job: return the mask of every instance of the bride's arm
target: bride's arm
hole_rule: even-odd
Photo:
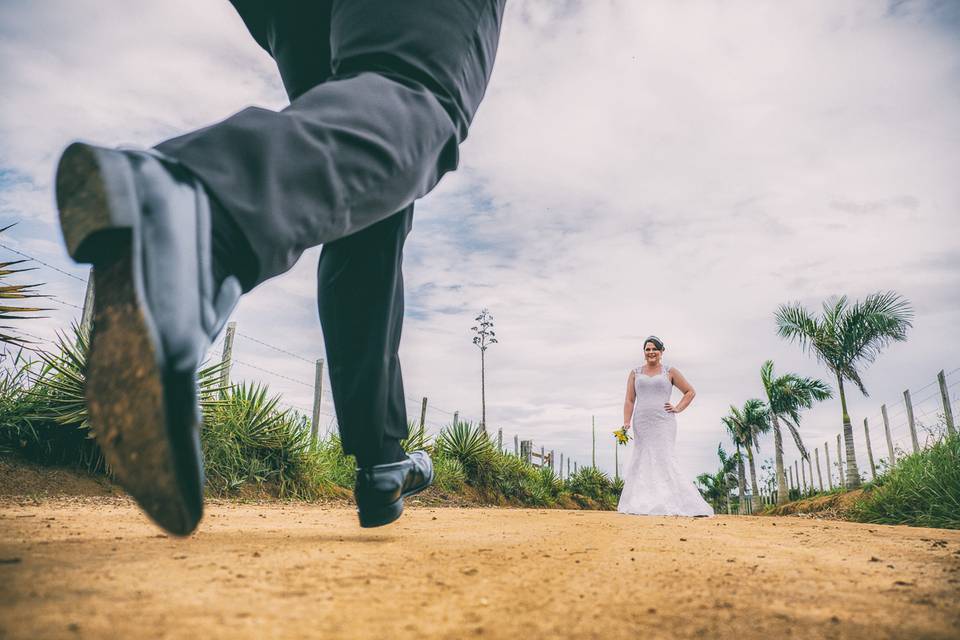
[[[676,405],[671,405],[669,402],[665,404],[665,409],[671,413],[681,413],[692,401],[696,394],[692,386],[676,368],[670,368],[671,382],[683,393],[683,396]]]
[[[624,413],[623,426],[628,430],[630,426],[636,397],[635,388],[635,372],[632,369],[628,377],[626,395],[624,405]]]

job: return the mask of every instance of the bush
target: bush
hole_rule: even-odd
[[[862,499],[853,508],[851,518],[862,522],[921,526],[960,529],[960,436],[955,435],[942,439],[931,447],[901,459],[893,469],[866,488]]]
[[[591,467],[583,467],[567,480],[567,488],[573,493],[589,498],[607,508],[615,508],[613,492],[613,484],[608,476],[597,468]]]
[[[497,451],[487,434],[478,425],[468,422],[460,422],[444,428],[436,439],[434,449],[439,456],[457,460],[461,463],[470,482],[482,487],[487,487],[494,483],[495,477]]]

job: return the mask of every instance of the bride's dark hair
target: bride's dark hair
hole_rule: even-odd
[[[644,347],[648,342],[653,343],[657,350],[663,352],[665,349],[663,342],[657,337],[653,335],[647,337],[644,341]]]

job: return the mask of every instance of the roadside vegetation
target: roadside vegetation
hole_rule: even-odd
[[[265,384],[245,383],[221,387],[219,363],[201,369],[198,377],[204,421],[201,438],[204,453],[208,494],[220,497],[256,495],[308,500],[330,497],[349,497],[355,477],[354,459],[343,454],[336,433],[312,441],[307,416],[282,406],[280,396],[271,394]],[[37,463],[75,466],[99,473],[110,473],[90,431],[83,399],[87,337],[81,329],[75,326],[70,335],[61,335],[53,353],[41,352],[39,357],[26,358],[23,351],[9,349],[0,370],[0,454],[15,455]],[[564,481],[551,469],[533,466],[516,456],[499,450],[479,424],[461,422],[444,426],[434,439],[416,424],[410,424],[410,436],[404,443],[406,450],[426,449],[432,454],[436,471],[435,494],[474,503],[524,506],[614,509],[623,483],[613,481],[598,469],[584,468]]]

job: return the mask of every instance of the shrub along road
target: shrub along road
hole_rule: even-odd
[[[781,517],[654,518],[584,511],[412,507],[394,526],[361,531],[350,508],[294,503],[246,504],[223,502],[212,504],[197,534],[185,540],[165,537],[125,498],[95,497],[33,501],[6,497],[0,503],[0,638],[266,638],[270,637],[367,638],[689,638],[957,638],[960,632],[960,532]]]

